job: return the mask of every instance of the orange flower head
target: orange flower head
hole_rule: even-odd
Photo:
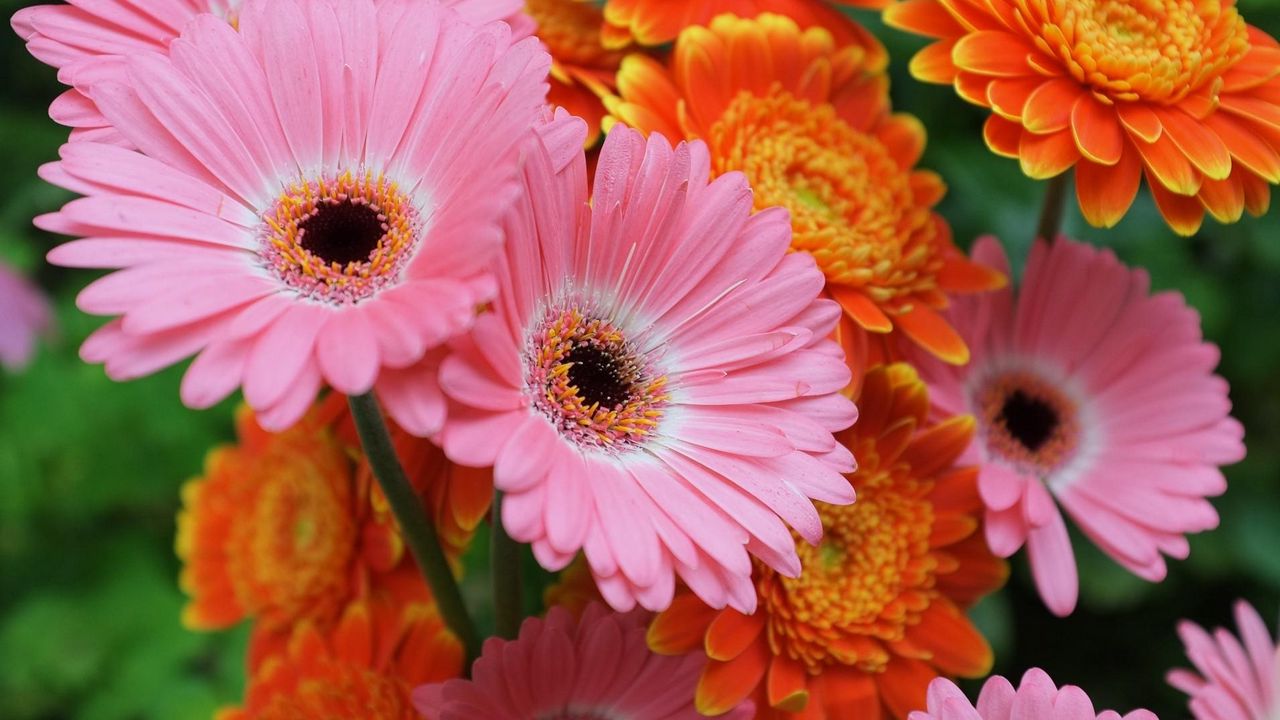
[[[643,45],[661,45],[673,41],[685,27],[705,25],[719,14],[732,14],[742,17],[754,17],[762,13],[773,13],[790,17],[803,27],[825,26],[840,42],[863,41],[871,37],[867,31],[847,18],[835,6],[883,8],[893,0],[758,0],[608,0],[604,6],[605,27],[603,33],[605,46],[622,47],[633,42]]]
[[[900,718],[923,705],[926,686],[937,675],[983,676],[991,669],[991,649],[961,610],[1003,583],[1007,567],[987,550],[977,527],[982,505],[976,489],[976,469],[953,466],[970,441],[976,424],[969,415],[927,425],[928,401],[924,385],[909,365],[895,364],[869,370],[861,390],[859,423],[841,438],[861,461],[851,480],[859,499],[851,506],[818,505],[825,535],[817,547],[796,539],[803,572],[791,579],[757,563],[755,578],[760,608],[754,616],[708,608],[689,594],[683,595],[650,626],[649,643],[658,652],[687,652],[701,643],[711,660],[699,683],[699,710],[710,715],[753,695],[762,718],[783,718],[799,712],[805,718],[881,717],[885,712]]]
[[[945,293],[991,289],[1003,285],[1003,276],[969,262],[954,246],[948,226],[933,209],[946,190],[937,174],[915,168],[925,145],[924,129],[915,117],[890,112],[883,51],[878,45],[840,44],[823,28],[802,29],[789,18],[766,14],[752,20],[720,15],[707,27],[691,27],[680,34],[668,69],[643,56],[627,57],[618,76],[618,96],[605,100],[613,117],[629,125],[675,137],[703,138],[711,151],[714,172],[743,171],[752,185],[757,209],[779,205],[792,212],[793,248],[811,253],[827,277],[828,291],[862,330],[883,335],[896,328],[946,361],[963,364],[969,356],[963,341],[937,312],[948,304]]]
[[[593,146],[599,139],[601,122],[605,114],[601,98],[613,91],[616,73],[622,58],[622,51],[604,47],[602,38],[603,12],[590,0],[526,0],[525,11],[537,25],[537,35],[552,56],[551,81],[548,102],[553,105],[563,107],[588,122],[587,147]]]
[[[282,653],[265,660],[250,679],[243,707],[221,712],[218,720],[329,720],[333,718],[360,718],[368,720],[415,720],[419,717],[411,702],[411,691],[419,685],[458,677],[463,665],[463,651],[459,642],[447,631],[432,604],[396,606],[378,602],[359,602],[348,607],[339,622],[327,632],[308,622],[295,627]]]
[[[1241,18],[1232,0],[1049,0],[909,0],[884,12],[890,25],[939,39],[912,59],[911,73],[923,81],[953,84],[962,98],[994,111],[985,128],[986,142],[995,153],[1020,160],[1023,171],[1032,178],[1049,178],[1075,167],[1077,200],[1086,219],[1094,225],[1112,227],[1128,212],[1144,174],[1158,207],[1173,230],[1188,235],[1199,229],[1206,211],[1222,222],[1234,222],[1246,211],[1261,215],[1269,205],[1270,185],[1280,178],[1280,44]]]

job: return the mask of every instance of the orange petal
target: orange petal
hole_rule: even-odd
[[[369,608],[365,602],[356,602],[347,608],[333,635],[334,653],[335,657],[362,667],[369,667],[373,665],[374,651],[374,633]]]
[[[983,532],[979,531],[958,543],[946,547],[945,554],[957,561],[959,565],[955,572],[937,575],[937,588],[945,596],[962,606],[968,606],[1002,586],[1008,578],[1008,563],[992,554],[987,545]],[[935,551],[941,556],[942,551]]]
[[[804,709],[809,699],[809,692],[807,686],[807,672],[803,664],[787,655],[773,656],[766,679],[766,697],[770,707],[787,712],[798,712]]]
[[[750,646],[764,629],[765,614],[758,612],[749,616],[727,607],[711,623],[706,633],[705,646],[708,657],[714,660],[727,661],[734,659]]]
[[[1148,105],[1135,103],[1121,103],[1117,108],[1117,114],[1123,126],[1141,140],[1150,143],[1156,141],[1162,132],[1162,126],[1158,115]]]
[[[1032,94],[1047,84],[1043,78],[1036,77],[1026,78],[1001,78],[991,81],[987,87],[987,102],[994,111],[1011,120],[1021,120],[1029,98]]]
[[[940,514],[935,517],[930,536],[929,543],[931,547],[938,548],[951,545],[972,535],[978,527],[978,521],[971,515],[958,515]]]
[[[831,296],[858,325],[869,332],[882,333],[887,333],[893,330],[893,323],[873,301],[860,291],[851,287],[839,285],[832,285],[827,288]]]
[[[1105,105],[1092,95],[1086,93],[1079,96],[1071,111],[1071,124],[1073,136],[1082,155],[1093,162],[1109,166],[1115,165],[1119,160],[1123,151],[1125,140],[1114,106]]]
[[[1248,172],[1242,172],[1242,178],[1245,195],[1245,203],[1247,212],[1256,217],[1267,214],[1270,203],[1270,187],[1266,180]]]
[[[883,701],[893,715],[899,718],[906,718],[911,711],[923,710],[926,706],[925,700],[928,685],[939,674],[923,661],[894,657],[879,678],[879,689]]]
[[[695,695],[695,706],[700,713],[711,716],[722,714],[736,706],[754,690],[764,676],[770,657],[767,642],[756,642],[734,660],[727,662],[709,661],[699,680]]]
[[[1226,224],[1237,222],[1242,216],[1245,209],[1245,192],[1241,173],[1234,173],[1225,180],[1205,179],[1198,196],[1204,208],[1219,222]]]
[[[649,648],[656,653],[667,655],[679,655],[687,653],[702,645],[708,627],[720,611],[708,606],[692,593],[684,593],[676,596],[669,608],[656,616],[650,625],[646,637]]]
[[[1020,142],[1023,130],[1020,125],[997,115],[990,115],[984,124],[983,135],[987,145],[995,154],[1009,158],[1018,158]]]
[[[1148,171],[1148,180],[1153,178],[1159,182],[1152,182],[1153,187],[1158,184],[1169,191],[1178,195],[1187,196],[1194,195],[1199,189],[1202,179],[1190,162],[1167,135],[1163,134],[1153,143],[1134,142],[1134,145],[1138,150]]]
[[[988,88],[992,81],[991,77],[961,70],[952,82],[958,96],[970,103],[982,107],[988,106]]]
[[[1203,124],[1176,108],[1161,108],[1156,111],[1164,128],[1164,132],[1192,163],[1198,169],[1208,178],[1220,180],[1228,176],[1231,169],[1231,157],[1228,148],[1219,136]]]
[[[944,7],[934,0],[907,0],[891,5],[885,9],[882,16],[885,23],[898,29],[935,38],[953,38],[965,34],[966,29],[947,13]]]
[[[941,472],[936,478],[933,489],[929,496],[931,502],[939,512],[951,511],[972,514],[976,513],[984,507],[977,489],[978,471],[976,467],[960,467]]]
[[[895,324],[904,334],[923,348],[945,362],[955,365],[963,365],[969,361],[969,350],[964,341],[943,316],[931,308],[918,304],[906,313],[894,316]]]
[[[946,598],[937,597],[921,615],[919,623],[907,628],[906,638],[933,650],[932,664],[945,674],[966,677],[981,677],[990,671],[993,661],[993,653],[988,643],[968,618]]]
[[[1165,220],[1174,231],[1180,235],[1189,236],[1198,231],[1203,221],[1204,209],[1198,199],[1172,193],[1158,182],[1154,181],[1148,172],[1148,183],[1157,206]]]
[[[1280,107],[1255,97],[1231,95],[1225,95],[1220,98],[1220,107],[1224,110],[1236,115],[1254,120],[1280,130]]]
[[[917,434],[900,458],[910,464],[916,477],[929,477],[952,465],[968,446],[972,439],[976,426],[976,419],[971,415],[956,415]]]
[[[909,445],[918,425],[915,418],[910,417],[898,418],[877,435],[876,449],[881,462],[886,464],[895,461]]]
[[[879,695],[874,677],[853,667],[836,665],[826,667],[815,681],[818,687],[816,695],[820,695],[822,705],[827,712],[826,717],[834,719],[879,720],[883,715]]]
[[[957,41],[952,53],[952,61],[957,68],[980,74],[999,77],[1016,77],[1034,74],[1027,60],[1027,56],[1033,51],[1018,36],[999,30],[985,30],[964,35]]]
[[[1001,289],[1007,285],[1007,277],[996,269],[970,261],[962,255],[956,254],[945,257],[943,267],[937,272],[936,279],[939,287],[948,292],[966,293],[971,292],[982,292]]]
[[[1081,158],[1071,132],[1063,130],[1049,135],[1038,135],[1024,132],[1020,139],[1019,158],[1022,170],[1027,176],[1037,179],[1045,179],[1057,176],[1068,169]]]
[[[1075,81],[1069,78],[1058,77],[1044,82],[1027,97],[1021,116],[1023,126],[1032,133],[1043,134],[1053,133],[1067,128],[1070,124],[1071,110],[1083,91]]]
[[[911,76],[923,82],[942,84],[948,84],[952,83],[958,71],[952,61],[952,54],[956,40],[943,40],[925,47],[914,55],[909,64],[909,69]]]
[[[1140,184],[1142,165],[1138,151],[1128,142],[1118,163],[1113,168],[1082,160],[1076,167],[1076,194],[1082,214],[1089,223],[1098,227],[1113,227],[1127,212],[1136,196]]]
[[[1248,169],[1272,182],[1280,182],[1280,154],[1266,141],[1248,128],[1245,121],[1225,113],[1215,113],[1204,121],[1207,127],[1215,133],[1227,146],[1232,156]]]

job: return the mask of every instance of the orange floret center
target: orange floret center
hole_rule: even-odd
[[[327,662],[322,676],[301,681],[292,693],[275,695],[266,706],[254,716],[258,720],[323,720],[342,718],[360,718],[368,720],[415,720],[419,718],[410,701],[410,689],[406,683],[398,678],[356,666]]]
[[[932,242],[935,232],[930,208],[916,201],[910,170],[904,170],[876,136],[856,130],[838,116],[830,104],[813,105],[775,86],[767,95],[757,96],[745,91],[738,94],[707,135],[717,173],[739,170],[745,173],[753,189],[757,210],[778,204],[792,213],[793,249],[811,252],[830,283],[860,287],[876,302],[935,288],[935,275],[941,264],[935,257]]]
[[[906,626],[914,624],[930,602],[937,562],[930,554],[929,538],[934,521],[933,506],[924,498],[933,483],[912,478],[907,465],[879,468],[874,443],[866,441],[855,453],[862,465],[854,478],[858,501],[845,507],[818,503],[824,529],[823,541],[816,547],[796,540],[803,571],[799,578],[786,578],[757,562],[757,586],[767,621],[767,637],[772,651],[803,662],[812,674],[829,664],[851,665],[868,672],[882,672],[891,657],[883,643],[903,640]]]
[[[1234,6],[1219,0],[1055,0],[1047,4],[1047,14],[1024,0],[1020,3],[1030,18],[1039,19],[1039,37],[1035,40],[1042,49],[1059,58],[1077,80],[1091,86],[1102,95],[1116,101],[1140,100],[1161,103],[1175,103],[1209,83],[1242,58],[1248,49],[1247,26]]]
[[[381,176],[348,172],[337,177],[301,182],[287,188],[263,217],[264,224],[260,232],[260,253],[267,267],[283,282],[307,298],[337,304],[361,301],[398,281],[418,245],[423,226],[417,210],[397,184]]]

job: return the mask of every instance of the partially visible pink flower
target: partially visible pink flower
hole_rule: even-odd
[[[952,681],[941,677],[933,680],[927,692],[927,711],[911,712],[908,720],[1067,720],[1122,720],[1158,720],[1154,714],[1146,710],[1135,710],[1123,716],[1112,710],[1097,712],[1087,694],[1077,686],[1066,685],[1059,689],[1045,672],[1038,668],[1027,670],[1016,690],[1003,676],[992,676],[984,684],[975,707]]]
[[[89,86],[90,97],[136,151],[91,141],[63,145],[60,161],[41,168],[46,180],[87,195],[36,221],[43,229],[84,238],[53,249],[49,261],[66,266],[120,269],[89,285],[77,299],[83,311],[119,316],[86,340],[81,354],[119,380],[141,377],[198,352],[182,383],[182,399],[193,408],[209,407],[242,385],[246,400],[267,429],[285,428],[303,415],[324,382],[345,395],[377,389],[423,411],[405,426],[434,432],[443,421],[444,404],[435,385],[405,382],[394,370],[411,366],[473,322],[475,308],[496,291],[489,264],[501,245],[500,219],[517,194],[518,150],[543,112],[549,58],[533,37],[512,44],[506,23],[471,26],[450,9],[423,0],[249,0],[240,7],[239,31],[208,13],[193,19],[167,55],[148,51],[129,56],[123,82],[104,80]]]
[[[69,4],[31,6],[18,10],[11,19],[11,26],[25,42],[30,53],[39,60],[58,69],[60,81],[72,87],[51,104],[50,115],[55,121],[73,128],[72,139],[122,143],[125,139],[115,132],[95,104],[83,91],[89,84],[107,78],[124,81],[125,57],[141,51],[164,52],[191,19],[205,12],[237,24],[243,0],[98,0],[70,0]],[[469,22],[480,24],[505,19],[513,26],[515,37],[522,38],[532,33],[531,20],[522,12],[523,0],[441,0],[442,4],[453,7]]]
[[[513,538],[530,543],[543,567],[560,570],[582,549],[604,597],[617,609],[664,609],[671,602],[676,574],[710,605],[751,612],[757,604],[749,552],[788,577],[801,572],[790,525],[807,541],[818,543],[823,526],[811,499],[847,505],[855,495],[846,477],[854,458],[831,434],[852,424],[856,408],[840,392],[851,379],[839,348],[828,338],[841,312],[834,302],[817,299],[824,278],[807,253],[787,253],[791,229],[786,211],[776,208],[752,215],[752,192],[739,172],[709,181],[709,155],[701,141],[671,146],[665,138],[620,127],[610,132],[600,155],[592,199],[588,205],[583,122],[575,119],[566,133],[562,121],[548,126],[554,134],[529,153],[524,175],[527,192],[506,221],[508,242],[498,262],[495,312],[479,317],[472,333],[456,340],[439,376],[451,404],[441,443],[452,460],[466,466],[494,466],[495,486],[506,493],[501,518]]]
[[[15,271],[0,262],[0,364],[11,371],[21,370],[29,363],[34,353],[37,337],[50,326],[52,313],[47,299],[40,289]]]
[[[1239,639],[1224,628],[1218,628],[1211,634],[1194,622],[1184,621],[1178,625],[1178,631],[1195,670],[1179,669],[1170,671],[1167,678],[1170,684],[1189,695],[1189,707],[1195,720],[1280,720],[1280,649],[1272,639],[1263,620],[1252,606],[1242,600],[1234,606]]]
[[[967,461],[980,465],[979,490],[986,507],[985,532],[994,553],[1007,558],[1025,544],[1041,597],[1056,615],[1072,613],[1079,593],[1076,564],[1059,504],[1090,539],[1125,568],[1148,581],[1161,581],[1167,572],[1163,555],[1184,559],[1190,551],[1185,535],[1217,527],[1218,514],[1206,498],[1223,493],[1227,485],[1219,467],[1244,457],[1243,428],[1230,415],[1227,383],[1214,373],[1220,351],[1203,340],[1198,315],[1175,291],[1151,294],[1148,274],[1125,266],[1111,252],[1062,238],[1051,245],[1041,241],[1033,245],[1021,289],[955,298],[948,317],[972,350],[972,362],[958,369],[907,349],[930,387],[930,396],[940,416],[972,413],[980,425]],[[985,236],[974,245],[973,258],[1008,274],[1008,263],[997,239]]]
[[[645,639],[648,614],[638,610],[627,614],[611,613],[598,603],[588,606],[578,621],[565,607],[552,607],[545,619],[529,618],[523,622],[518,638],[510,641],[492,637],[484,643],[482,656],[473,664],[471,680],[456,679],[420,687],[414,693],[414,704],[427,720],[493,720],[565,719],[698,720],[704,717],[694,709],[695,688],[707,657],[700,652],[679,656],[662,656],[649,651]],[[749,700],[720,718],[728,720],[747,720],[755,715]]]

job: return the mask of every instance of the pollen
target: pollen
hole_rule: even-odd
[[[260,255],[268,269],[305,298],[333,304],[357,303],[398,282],[417,248],[423,227],[417,210],[396,184],[380,176],[347,172],[337,177],[297,183],[284,190],[264,217],[260,234]]]
[[[645,441],[660,425],[668,399],[666,376],[656,372],[651,363],[628,342],[623,332],[610,322],[570,307],[550,310],[531,337],[526,355],[527,374],[526,383],[535,406],[567,437],[582,445],[616,451],[627,450]]]
[[[718,173],[741,169],[752,183],[757,209],[781,204],[792,213],[793,249],[811,252],[830,283],[860,287],[878,304],[905,295],[936,290],[935,276],[943,265],[936,248],[941,239],[939,224],[918,192],[925,174],[912,171],[908,163],[902,163],[876,135],[856,129],[839,117],[830,102],[814,105],[777,87],[761,97],[743,90],[732,102],[707,136]]]
[[[980,386],[976,396],[981,431],[987,448],[1007,461],[1029,472],[1040,474],[1053,470],[1070,457],[1078,445],[1080,433],[1077,404],[1065,393],[1041,377],[1025,372],[1008,372],[995,376]]]

